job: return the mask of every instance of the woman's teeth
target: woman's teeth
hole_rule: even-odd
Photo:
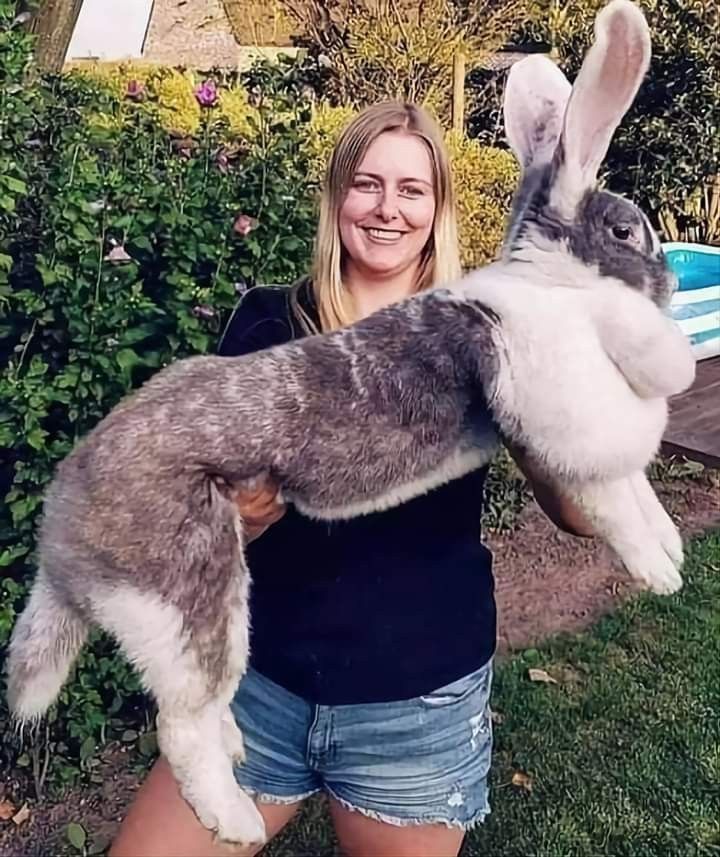
[[[387,230],[370,228],[366,230],[369,236],[374,240],[389,243],[395,242],[401,238],[403,233],[397,230]]]

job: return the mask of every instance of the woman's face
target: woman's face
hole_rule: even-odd
[[[387,279],[419,263],[422,252],[431,235],[436,205],[431,157],[425,143],[417,137],[400,131],[384,132],[371,144],[356,171],[339,213],[339,228],[342,243],[346,253],[346,262],[367,276]]]

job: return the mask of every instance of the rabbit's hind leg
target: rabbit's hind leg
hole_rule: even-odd
[[[585,512],[598,535],[605,540],[617,554],[632,577],[642,582],[651,590],[659,594],[669,594],[681,589],[682,579],[674,563],[653,528],[649,525],[635,489],[633,476],[610,481],[586,483],[574,492],[578,503]]]
[[[125,653],[139,670],[146,686],[158,702],[158,744],[169,763],[183,796],[206,828],[217,831],[219,840],[250,846],[263,844],[266,838],[264,823],[252,800],[237,785],[233,772],[233,761],[228,751],[226,718],[229,704],[245,668],[247,657],[247,610],[244,577],[231,579],[231,589],[218,605],[212,625],[201,629],[193,625],[193,617],[157,593],[117,587],[96,602],[95,608],[102,625],[115,635]]]
[[[677,569],[681,570],[684,560],[684,551],[682,538],[677,527],[658,497],[644,472],[639,471],[630,477],[640,506],[648,524],[659,540],[663,548]]]

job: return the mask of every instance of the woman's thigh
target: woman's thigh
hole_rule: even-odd
[[[396,826],[382,822],[345,808],[335,800],[330,799],[330,809],[336,834],[343,854],[347,857],[456,857],[460,850],[465,834],[462,829],[439,824]]]
[[[234,852],[214,841],[214,834],[202,825],[181,795],[176,781],[166,760],[160,757],[139,790],[121,826],[120,831],[109,853],[109,857],[206,857],[253,854],[238,848]],[[264,819],[269,839],[276,835],[287,823],[300,807],[300,803],[279,805],[257,802],[258,809]]]

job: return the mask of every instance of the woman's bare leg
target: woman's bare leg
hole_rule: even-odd
[[[233,854],[246,855],[254,852],[231,849],[214,841],[214,834],[201,825],[191,808],[182,797],[167,761],[161,757],[155,764],[139,790],[122,824],[118,835],[107,857],[217,857],[228,857]],[[257,807],[265,822],[268,838],[272,838],[286,825],[301,806],[301,802],[287,805],[258,803]]]

